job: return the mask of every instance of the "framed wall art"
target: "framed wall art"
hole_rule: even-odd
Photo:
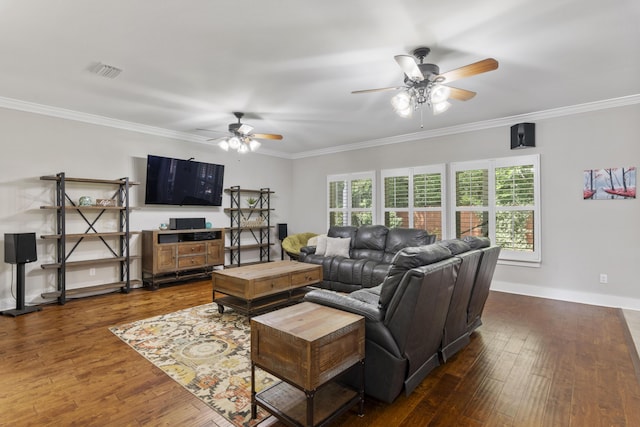
[[[584,170],[583,193],[584,200],[636,199],[636,166],[631,167],[624,167]]]

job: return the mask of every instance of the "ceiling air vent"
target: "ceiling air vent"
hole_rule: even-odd
[[[100,76],[112,79],[116,78],[122,71],[122,69],[109,65],[98,62],[90,66],[89,71]]]

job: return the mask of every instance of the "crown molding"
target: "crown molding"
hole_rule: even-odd
[[[541,120],[612,108],[621,107],[640,103],[640,94],[628,96],[570,106],[518,115],[425,131],[337,146],[293,154],[285,153],[271,150],[261,149],[259,154],[294,160],[302,158],[319,156],[414,141],[511,125],[525,121]],[[211,144],[206,137],[106,117],[30,102],[0,96],[0,107],[103,126],[196,143]]]
[[[75,121],[113,128],[184,141],[212,145],[208,140],[209,138],[188,133],[175,131],[171,130],[117,119],[51,106],[4,97],[0,97],[0,107]],[[290,158],[290,156],[282,153],[270,150],[260,150],[259,154]]]
[[[339,146],[329,147],[325,149],[308,151],[292,155],[293,159],[305,158],[363,149],[387,145],[428,139],[432,138],[512,125],[520,122],[548,119],[631,105],[640,104],[640,94],[569,106],[495,119],[442,128],[361,142]]]

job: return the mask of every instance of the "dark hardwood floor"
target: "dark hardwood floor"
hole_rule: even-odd
[[[362,419],[352,411],[339,419],[336,426],[640,426],[640,382],[634,368],[635,350],[631,347],[620,310],[492,292],[483,315],[484,325],[473,335],[471,344],[434,372],[408,397],[402,395],[391,406],[368,398]],[[46,425],[79,426],[131,425],[213,426],[212,410],[114,336],[107,327],[211,302],[211,287],[209,281],[162,288],[157,291],[136,290],[129,294],[113,294],[70,301],[65,306],[49,305],[40,311],[15,318],[0,316],[0,426]]]

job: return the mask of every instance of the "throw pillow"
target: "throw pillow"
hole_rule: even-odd
[[[326,250],[325,255],[326,257],[335,256],[339,256],[349,258],[349,250],[350,246],[351,238],[337,238],[327,237],[326,242]]]
[[[308,239],[307,244],[304,246],[317,246],[318,237],[324,236],[325,237],[328,235],[326,234],[319,234]]]
[[[326,251],[327,243],[327,236],[325,235],[318,235],[317,238],[316,249],[315,254],[317,255],[324,256]]]

